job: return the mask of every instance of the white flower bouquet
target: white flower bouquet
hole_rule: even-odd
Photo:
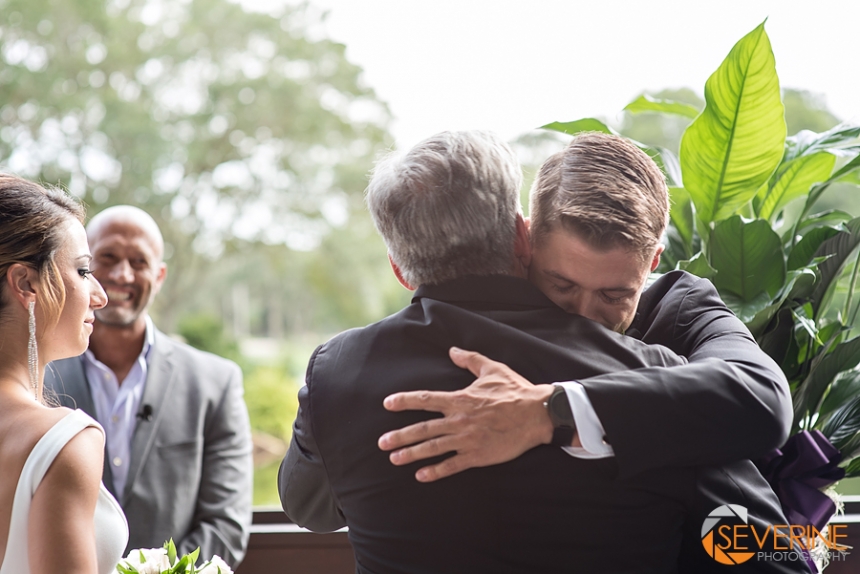
[[[120,561],[116,568],[118,574],[234,574],[233,571],[223,559],[216,555],[198,568],[196,564],[199,553],[199,548],[181,557],[177,557],[175,545],[172,538],[161,548],[131,550],[126,558]]]

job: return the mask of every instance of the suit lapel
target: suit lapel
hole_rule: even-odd
[[[172,346],[166,335],[155,329],[154,341],[149,355],[146,382],[141,400],[141,407],[149,404],[152,408],[152,421],[138,420],[132,437],[130,467],[122,498],[122,503],[124,507],[133,486],[138,477],[153,446],[159,425],[164,417],[164,401],[169,394],[173,383],[171,358],[172,352]]]

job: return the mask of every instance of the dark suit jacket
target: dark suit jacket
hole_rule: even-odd
[[[784,442],[782,425],[774,423],[791,420],[790,402],[786,384],[778,365],[759,348],[746,328],[725,306],[711,282],[681,271],[673,271],[662,276],[642,294],[634,322],[626,333],[647,343],[664,345],[689,360],[689,365],[672,371],[670,378],[658,369],[647,369],[623,375],[631,383],[626,387],[618,376],[609,381],[594,378],[584,384],[608,434],[618,434],[611,441],[617,456],[635,466],[653,466],[653,462],[642,460],[643,448],[624,429],[626,424],[654,426],[666,435],[693,428],[705,433],[709,427],[714,440],[707,442],[707,456],[702,456],[697,445],[676,445],[682,449],[692,447],[686,456],[696,463],[696,494],[687,513],[679,571],[700,574],[733,572],[739,574],[753,572],[808,573],[803,561],[754,560],[728,568],[708,557],[701,542],[703,522],[716,507],[729,504],[743,505],[749,512],[748,521],[760,535],[771,525],[785,524],[787,520],[773,491],[749,458],[755,458],[770,450],[769,444]],[[612,399],[625,394],[635,401],[660,402],[659,391],[648,388],[656,382],[664,385],[670,396],[681,391],[679,384],[693,390],[709,384],[709,391],[670,420],[651,419],[646,409],[623,408],[625,401]],[[730,419],[719,421],[713,403],[731,404],[743,396],[743,410]],[[763,552],[775,552],[773,537],[760,547]],[[667,453],[645,449],[645,454],[658,460]],[[619,433],[608,431],[610,427],[619,427]],[[770,421],[771,425],[761,425],[759,421]]]
[[[150,351],[147,378],[141,402],[152,406],[153,418],[149,421],[139,420],[134,431],[129,472],[124,492],[115,493],[109,463],[106,455],[103,482],[121,504],[129,523],[128,549],[159,547],[172,536],[181,554],[201,547],[201,557],[207,559],[216,554],[232,565],[238,564],[244,555],[249,535],[253,484],[252,449],[249,420],[244,401],[241,372],[235,363],[175,341],[156,330],[154,344]],[[80,408],[95,418],[96,414],[81,356],[53,362],[46,371],[45,384],[56,392],[63,407]]]
[[[624,442],[636,436],[642,449],[654,443],[662,466],[650,464],[646,453],[599,460],[578,460],[553,447],[539,447],[504,465],[471,470],[430,485],[415,482],[414,471],[427,462],[395,468],[375,445],[382,433],[430,417],[426,412],[386,413],[381,400],[391,392],[418,389],[454,390],[468,385],[474,377],[451,364],[446,351],[453,344],[505,362],[534,383],[579,379],[584,383],[605,373],[625,374],[629,369],[677,367],[687,362],[658,346],[646,346],[581,317],[565,314],[525,280],[497,277],[466,277],[442,285],[420,287],[410,307],[376,324],[344,333],[317,349],[310,362],[292,442],[279,475],[281,498],[288,516],[313,530],[332,530],[348,524],[359,572],[563,572],[675,572],[684,515],[696,502],[696,469],[685,464],[695,451],[698,464],[707,463],[714,457],[709,446],[727,441],[718,431],[751,404],[767,404],[780,413],[783,391],[773,392],[778,383],[740,384],[730,393],[734,401],[713,400],[712,425],[666,433],[664,423],[623,428],[612,420],[606,431]],[[723,396],[727,391],[701,379],[666,390],[669,369],[647,394],[634,395],[654,422],[673,417],[687,409],[698,409],[707,396]],[[620,391],[613,399],[629,412],[637,410]],[[765,434],[774,435],[772,421],[757,419]],[[598,413],[613,401],[600,397]],[[661,385],[667,400],[657,401]]]

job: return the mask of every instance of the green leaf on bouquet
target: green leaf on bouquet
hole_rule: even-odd
[[[767,34],[762,23],[737,43],[717,70],[707,81],[705,90],[706,108],[686,130],[681,143],[681,162],[685,187],[693,200],[698,218],[704,225],[727,218],[752,199],[778,166],[783,156],[786,127],[774,57]]]
[[[172,538],[170,538],[169,541],[165,542],[164,547],[167,551],[167,553],[169,564],[174,565],[176,562],[176,558],[177,554],[176,549],[174,542]]]
[[[185,555],[179,559],[176,563],[168,572],[168,574],[187,574],[189,567],[193,568],[193,564],[190,560],[190,555]]]

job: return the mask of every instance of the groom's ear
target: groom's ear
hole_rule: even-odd
[[[408,290],[413,291],[416,289],[411,284],[406,281],[400,269],[394,261],[389,252],[388,258],[394,274],[395,276],[402,286]]]
[[[652,272],[658,267],[660,260],[660,256],[665,249],[665,245],[659,244],[656,249],[650,265],[650,271]]]

